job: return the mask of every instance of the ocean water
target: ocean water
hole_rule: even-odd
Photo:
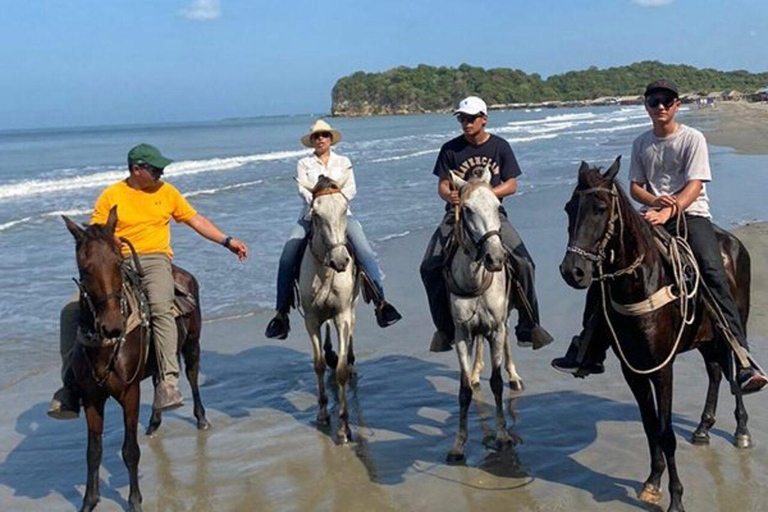
[[[201,284],[204,315],[207,319],[241,315],[272,306],[278,257],[288,231],[302,209],[293,179],[297,160],[310,152],[297,141],[314,119],[310,116],[291,116],[200,123],[0,132],[0,349],[3,354],[0,368],[6,379],[31,372],[39,361],[53,362],[58,349],[58,316],[61,305],[75,289],[71,279],[76,273],[73,241],[60,216],[64,214],[79,222],[87,222],[95,198],[104,187],[126,176],[125,154],[130,147],[140,142],[152,143],[177,162],[166,170],[166,179],[182,191],[199,211],[210,218],[224,231],[248,243],[251,257],[243,264],[218,245],[204,241],[185,226],[173,226],[173,245],[176,263],[195,273]],[[345,136],[336,150],[353,160],[359,192],[351,206],[375,247],[437,223],[442,212],[431,170],[440,145],[460,132],[457,123],[449,114],[330,120]],[[623,177],[627,171],[632,139],[650,126],[643,107],[604,107],[600,108],[493,112],[489,123],[490,131],[510,141],[523,170],[518,194],[534,196],[552,188],[561,189],[564,198],[573,185],[580,160],[607,166],[619,154],[625,155]],[[742,202],[729,202],[716,207],[719,223],[727,226],[768,216],[764,203],[757,195]],[[562,204],[544,204],[531,208],[517,208],[514,196],[505,202],[515,225],[530,225],[531,216],[546,215],[555,226],[563,222]],[[712,148],[712,159],[716,174],[721,170],[735,172],[731,150]],[[741,159],[744,173],[757,172]],[[29,358],[30,351],[42,356]]]

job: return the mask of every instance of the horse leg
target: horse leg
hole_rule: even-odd
[[[480,385],[480,379],[484,365],[484,340],[482,336],[475,336],[475,355],[474,364],[470,380],[470,385],[475,388]]]
[[[506,324],[506,320],[502,326],[504,359],[506,364],[506,370],[510,378],[509,383],[510,390],[518,392],[523,391],[525,387],[522,379],[516,371],[516,366],[514,363],[511,352],[511,345],[508,338],[508,333]]]
[[[346,397],[347,385],[349,378],[348,353],[349,345],[350,329],[353,322],[351,317],[351,313],[347,312],[334,318],[335,325],[339,342],[339,359],[336,371],[336,376],[339,398],[339,421],[337,435],[339,444],[345,444],[352,440],[352,435],[348,420],[349,414]]]
[[[318,390],[318,405],[317,422],[318,426],[325,426],[329,424],[329,416],[327,408],[328,399],[325,388],[324,376],[326,365],[321,347],[321,337],[320,326],[315,319],[310,319],[308,315],[305,319],[305,324],[312,344],[313,352],[313,362],[317,380]]]
[[[683,512],[684,509],[682,503],[683,487],[678,475],[675,458],[676,440],[672,425],[672,411],[673,377],[672,366],[668,365],[658,372],[658,377],[654,379],[655,393],[657,398],[661,445],[666,459],[669,475],[670,505],[667,512]]]
[[[506,334],[503,328],[496,332],[491,340],[491,355],[492,369],[490,381],[490,385],[494,396],[496,408],[496,443],[497,449],[502,450],[506,449],[512,446],[513,440],[506,428],[506,421],[503,408],[503,392],[504,386],[501,371],[504,354],[504,350],[503,345],[506,338]],[[479,342],[483,342],[482,338]]]
[[[350,378],[354,377],[357,373],[357,370],[355,364],[356,359],[354,354],[353,343],[354,324],[350,331],[348,351],[347,362],[350,374]]]
[[[708,445],[710,441],[709,431],[714,425],[716,421],[716,412],[718,400],[718,394],[722,376],[720,362],[712,356],[710,350],[702,348],[699,349],[704,358],[709,381],[704,410],[702,413],[700,422],[692,436],[692,443],[695,445]]]
[[[325,360],[328,368],[335,370],[338,364],[338,355],[333,351],[333,347],[331,338],[330,333],[330,326],[326,323],[326,334],[323,346]]]
[[[191,387],[194,406],[194,415],[197,421],[197,428],[200,430],[209,430],[210,424],[206,417],[206,412],[201,399],[198,380],[200,367],[200,351],[199,338],[194,340],[187,338],[182,348],[182,353],[184,360],[185,373],[188,381]]]
[[[635,374],[622,364],[623,374],[635,398],[640,410],[643,426],[648,443],[651,457],[651,472],[638,496],[641,501],[648,503],[656,504],[661,500],[662,494],[660,486],[660,480],[666,466],[659,436],[659,424],[649,379],[645,376]]]
[[[89,512],[93,510],[100,500],[99,483],[99,471],[102,455],[102,440],[104,409],[105,399],[100,397],[95,399],[86,401],[85,406],[85,410],[88,432],[87,465],[87,478],[86,491],[82,505],[81,512]]]
[[[743,400],[743,395],[741,389],[735,381],[735,376],[733,372],[733,356],[729,349],[724,348],[721,358],[721,365],[731,386],[734,394],[736,405],[734,414],[737,423],[737,427],[735,433],[734,445],[738,448],[744,449],[752,447],[752,438],[747,426],[748,416]]]
[[[140,450],[137,439],[137,434],[139,417],[140,395],[140,388],[139,381],[137,380],[132,383],[121,401],[121,405],[123,409],[124,423],[124,442],[122,448],[122,456],[129,473],[130,490],[129,495],[130,512],[141,512],[142,508],[142,496],[139,488],[138,477],[138,468],[140,456]]]
[[[447,458],[447,463],[460,463],[465,460],[464,449],[467,437],[467,420],[468,410],[471,403],[473,391],[469,379],[469,371],[470,367],[469,358],[469,348],[466,343],[469,338],[467,333],[459,333],[457,329],[457,335],[462,337],[455,344],[460,366],[460,379],[459,402],[460,410],[459,423],[459,427],[454,445],[448,453]]]
[[[158,429],[161,424],[162,420],[162,416],[161,412],[153,407],[152,413],[149,422],[149,424],[146,431],[146,435],[151,435]],[[157,387],[160,381],[159,376],[156,372],[152,377],[153,385],[153,389]]]

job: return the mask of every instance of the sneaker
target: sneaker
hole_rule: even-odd
[[[390,326],[399,321],[402,317],[395,307],[387,302],[383,300],[375,307],[375,314],[378,325],[383,328]]]
[[[166,411],[178,408],[183,405],[183,399],[177,385],[172,384],[164,381],[162,381],[156,386],[154,396],[153,409],[159,411]]]
[[[66,387],[62,387],[54,393],[47,415],[54,419],[65,420],[75,419],[79,418],[80,400],[76,393]]]
[[[452,343],[447,334],[441,331],[435,331],[432,338],[430,346],[430,352],[444,352],[452,350]]]
[[[749,394],[757,392],[763,389],[768,383],[768,378],[761,372],[752,367],[749,368],[741,369],[738,374],[737,380],[743,394]]]
[[[554,338],[541,326],[537,325],[533,329],[516,331],[516,336],[518,340],[518,346],[527,348],[531,347],[535,350],[545,347],[554,341]]]
[[[278,312],[269,323],[266,329],[265,334],[267,338],[278,339],[282,340],[286,339],[290,330],[290,322],[287,314],[282,312]]]

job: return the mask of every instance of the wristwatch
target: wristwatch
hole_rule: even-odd
[[[232,236],[227,236],[219,243],[225,247],[229,248],[229,245],[233,238]]]

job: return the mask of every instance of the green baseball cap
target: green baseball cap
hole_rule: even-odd
[[[174,161],[163,156],[157,148],[148,144],[142,143],[132,148],[128,153],[127,159],[129,168],[135,164],[146,164],[159,169],[163,169]]]

